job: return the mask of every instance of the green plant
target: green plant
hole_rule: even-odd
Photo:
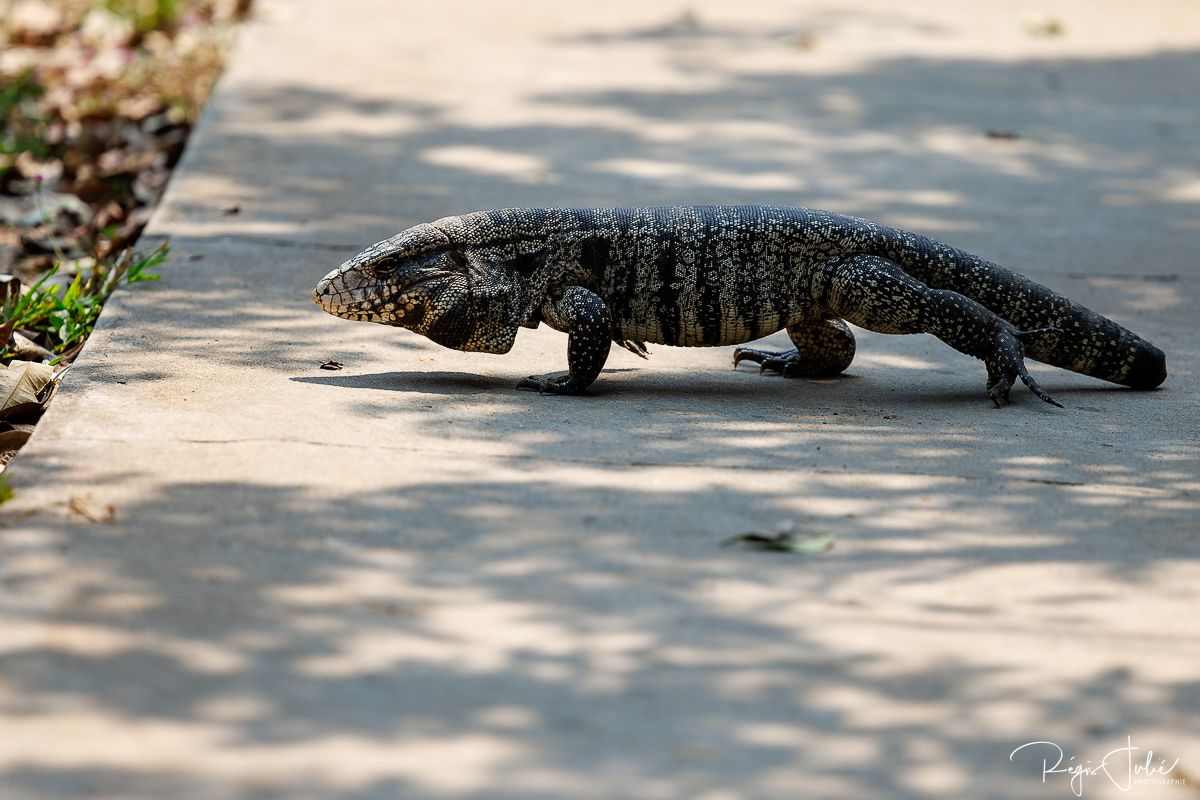
[[[50,150],[44,140],[44,120],[36,108],[36,101],[42,96],[44,89],[37,81],[32,70],[28,69],[10,81],[0,85],[0,175],[11,167],[9,161],[5,156],[12,156],[24,152],[30,152],[37,158],[45,157]]]
[[[105,4],[109,11],[132,20],[139,34],[143,35],[149,31],[169,28],[174,26],[181,12],[179,0],[110,0]]]
[[[28,100],[35,100],[40,97],[43,91],[34,78],[32,69],[26,69],[9,82],[0,87],[0,118],[6,119],[15,110]]]
[[[98,260],[90,270],[77,274],[69,285],[47,284],[47,280],[57,273],[61,264],[57,264],[18,298],[10,297],[0,309],[0,328],[18,329],[45,334],[49,340],[49,350],[60,355],[85,340],[92,330],[105,302],[122,279],[129,284],[160,279],[161,275],[147,271],[165,262],[169,254],[169,244],[165,242],[149,255],[138,256],[128,249],[115,259]],[[0,358],[8,353],[7,344]]]

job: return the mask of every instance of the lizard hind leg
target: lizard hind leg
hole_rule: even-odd
[[[739,347],[734,350],[734,368],[743,360],[760,364],[760,372],[769,370],[787,377],[830,377],[841,373],[849,366],[855,354],[856,348],[854,335],[846,323],[840,319],[830,318],[803,321],[789,326],[787,330],[795,349],[782,352],[773,352]]]
[[[1018,378],[1039,398],[1052,405],[1062,406],[1041,388],[1025,366],[1023,342],[1035,342],[1052,331],[1048,329],[1022,331],[972,299],[954,291],[931,288],[906,272],[894,262],[873,255],[853,254],[831,260],[815,275],[813,293],[817,304],[866,329],[889,334],[930,333],[960,352],[982,360],[988,372],[987,394],[997,407],[1010,400],[1010,388]]]

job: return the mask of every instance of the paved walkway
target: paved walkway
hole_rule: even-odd
[[[1041,752],[1007,758],[1019,743],[1049,739],[1083,762],[1127,743],[1181,763],[1171,777],[1200,779],[1197,493],[1200,266],[1200,10],[1191,2],[892,3],[700,2],[688,8],[627,0],[594,4],[263,0],[147,235],[173,241],[166,281],[120,294],[12,475],[16,491],[0,531],[0,798],[670,798],[927,797],[1070,798],[1064,775],[1040,782]],[[307,298],[314,281],[357,249],[408,225],[456,212],[505,205],[698,203],[722,201],[821,205],[918,229],[1016,267],[1142,332],[1168,352],[1172,376],[1161,391],[1137,394],[1042,366],[1036,372],[1068,409],[1058,412],[1020,391],[1017,406],[996,412],[983,399],[983,369],[928,337],[861,336],[857,363],[840,381],[787,381],[729,369],[729,350],[657,350],[648,364],[617,350],[592,397],[567,399],[512,392],[516,379],[563,364],[566,341],[552,330],[526,331],[507,358],[447,352],[404,332],[326,317]],[[787,524],[836,536],[832,552],[815,558],[720,548],[725,536]],[[1135,786],[1127,795],[1101,777],[1085,779],[1085,797],[1190,797],[1174,787]],[[316,369],[328,357],[346,363],[341,373]]]

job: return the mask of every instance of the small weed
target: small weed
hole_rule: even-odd
[[[45,121],[36,107],[36,102],[44,92],[43,87],[37,83],[32,70],[26,70],[14,78],[0,84],[0,174],[11,168],[11,157],[24,152],[29,152],[37,158],[44,158],[50,151],[44,140]]]
[[[90,333],[106,300],[122,280],[130,284],[160,279],[161,275],[148,271],[164,262],[169,254],[169,244],[165,242],[149,255],[139,256],[128,250],[115,259],[98,260],[86,273],[80,272],[69,285],[47,284],[47,280],[57,273],[60,263],[56,265],[19,297],[10,297],[0,309],[0,328],[17,329],[45,335],[49,342],[46,347],[56,354],[63,354],[82,342]],[[7,342],[0,359],[7,355],[10,346]]]
[[[35,100],[42,95],[43,89],[35,80],[32,69],[26,69],[9,82],[0,87],[0,119],[7,119],[9,115],[28,102]]]
[[[139,34],[143,35],[149,31],[173,28],[178,22],[181,13],[180,0],[110,0],[105,4],[108,10],[118,15],[132,20]]]

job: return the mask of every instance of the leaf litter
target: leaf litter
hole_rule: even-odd
[[[0,304],[0,433],[0,471],[7,464],[54,393],[64,370],[80,351],[105,302],[118,284],[158,279],[151,269],[167,259],[166,243],[144,255],[131,249],[145,226],[220,71],[238,23],[249,13],[250,0],[0,0]]]

